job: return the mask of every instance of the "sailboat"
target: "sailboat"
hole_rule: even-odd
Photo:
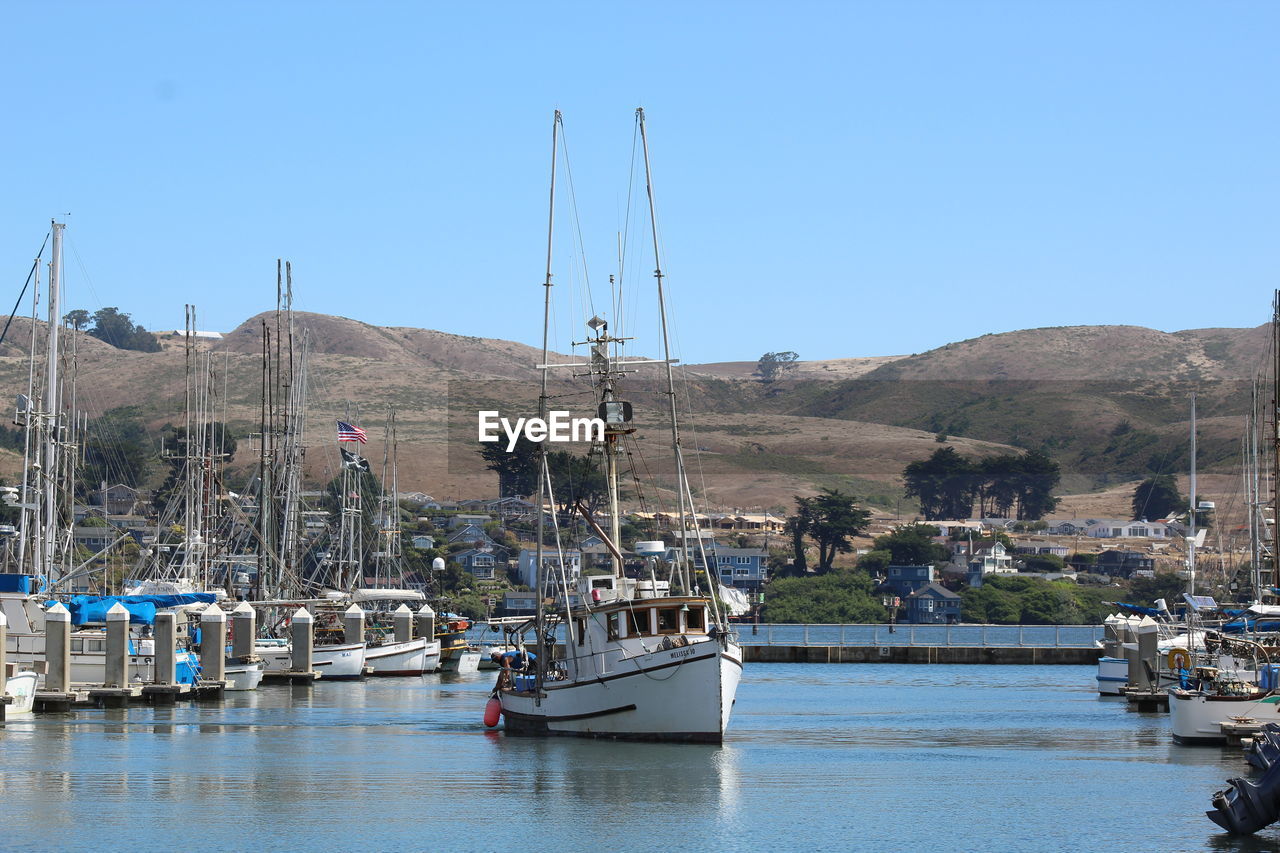
[[[625,339],[610,335],[608,322],[594,315],[588,323],[589,367],[604,428],[598,447],[603,457],[608,492],[609,528],[606,532],[580,503],[577,510],[606,545],[613,559],[611,574],[581,577],[572,592],[563,559],[548,558],[544,551],[547,501],[554,504],[544,442],[541,446],[536,504],[538,515],[535,566],[536,616],[531,625],[537,653],[518,672],[505,667],[490,702],[511,735],[563,735],[617,739],[722,743],[742,673],[742,651],[727,627],[716,598],[700,592],[688,550],[685,519],[694,517],[692,496],[683,466],[672,371],[644,113],[641,108],[636,114],[643,150],[654,251],[663,351],[661,360],[622,359],[618,355]],[[682,551],[669,580],[659,580],[654,572],[644,579],[625,575],[620,547],[619,443],[633,431],[631,404],[617,396],[616,382],[636,364],[656,364],[665,366]],[[548,405],[548,329],[551,315],[552,241],[549,228],[545,292],[542,375],[539,414],[545,421]],[[550,221],[554,224],[555,174],[561,116],[557,110],[554,117]],[[559,577],[557,606],[548,608],[545,598]],[[564,646],[555,647],[556,631],[563,629]],[[486,723],[495,715],[487,710]]]

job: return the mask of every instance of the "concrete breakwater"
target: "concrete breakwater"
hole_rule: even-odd
[[[1091,665],[1096,663],[1102,651],[1097,648],[1006,646],[985,647],[969,646],[853,646],[743,645],[744,662],[773,663],[882,663],[905,664],[950,664]]]

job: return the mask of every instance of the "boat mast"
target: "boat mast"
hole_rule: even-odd
[[[643,108],[637,108],[636,114],[640,132],[645,167],[646,189],[648,201],[655,262],[655,275],[660,316],[664,364],[666,373],[672,446],[677,479],[677,492],[681,563],[679,575],[685,593],[692,592],[692,574],[687,534],[686,514],[686,495],[688,491],[681,446],[677,415],[677,406],[672,365],[656,217],[656,210]]]
[[[546,650],[543,571],[545,524],[546,481],[549,475],[546,458],[546,441],[538,445],[538,484],[535,501],[537,514],[535,560],[533,576],[536,608],[536,652],[537,658],[535,691],[539,698],[546,665]],[[543,330],[540,393],[538,405],[538,417],[545,421],[548,405],[548,378],[549,328],[551,301],[555,197],[557,155],[562,118],[560,110],[554,110],[545,280],[544,284],[544,326]]]
[[[1249,513],[1251,582],[1254,603],[1261,603],[1261,546],[1260,539],[1262,528],[1260,521],[1261,501],[1260,495],[1258,445],[1259,422],[1258,417],[1258,386],[1255,378],[1251,390],[1251,406],[1249,422],[1248,449],[1249,464],[1247,475],[1250,500]]]
[[[1190,505],[1188,535],[1188,563],[1189,575],[1188,592],[1194,596],[1196,585],[1196,546],[1197,524],[1196,514],[1197,510],[1196,481],[1196,396],[1194,391],[1191,395],[1190,467],[1189,500]]]
[[[42,474],[44,505],[40,568],[47,576],[51,584],[57,540],[57,490],[55,480],[58,470],[58,436],[60,413],[58,361],[60,293],[62,281],[62,243],[65,224],[53,222],[53,242],[50,267],[50,278],[48,304],[48,330],[45,397],[45,460]]]
[[[1273,297],[1272,352],[1274,360],[1272,368],[1273,379],[1272,420],[1272,521],[1271,563],[1265,573],[1260,572],[1261,586],[1269,589],[1276,581],[1277,561],[1280,561],[1280,477],[1280,290],[1276,290]]]

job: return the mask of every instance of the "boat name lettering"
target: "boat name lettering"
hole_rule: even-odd
[[[604,440],[605,422],[599,417],[572,417],[568,411],[550,410],[547,418],[516,418],[514,423],[495,410],[479,410],[478,415],[478,441],[485,443],[500,443],[499,426],[507,439],[506,452],[513,452],[521,435],[527,440],[534,443],[548,442],[561,443],[588,441],[600,442]]]
[[[670,657],[674,659],[689,656],[695,653],[696,649],[691,647],[678,650],[671,653]]]

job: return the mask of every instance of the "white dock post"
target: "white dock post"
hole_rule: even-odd
[[[1144,617],[1136,628],[1137,640],[1137,662],[1141,680],[1139,684],[1142,690],[1155,690],[1157,686],[1158,656],[1158,624],[1149,617]]]
[[[227,618],[226,613],[214,602],[201,614],[200,621],[201,634],[200,659],[204,680],[213,681],[226,681],[226,636]]]
[[[314,617],[303,607],[297,610],[292,616],[291,623],[291,668],[293,672],[313,672]]]
[[[155,651],[152,684],[169,685],[176,683],[176,649],[177,641],[176,614],[172,612],[157,612],[155,619]]]
[[[358,605],[353,603],[345,612],[343,618],[345,642],[349,644],[361,643],[365,641],[365,612]]]
[[[233,640],[232,657],[238,659],[253,657],[255,653],[256,625],[256,614],[252,606],[245,602],[241,602],[234,610],[231,615],[233,634]]]
[[[396,643],[406,643],[413,640],[414,617],[412,611],[407,605],[402,603],[393,614],[393,635]]]
[[[7,618],[3,612],[0,612],[0,697],[3,697],[7,686],[7,663],[6,654],[7,632]],[[0,705],[0,720],[3,720],[3,707]]]
[[[70,647],[71,615],[62,603],[55,603],[45,611],[45,624],[46,642],[45,646],[47,670],[45,680],[46,691],[64,694],[70,692],[71,682]]]
[[[431,608],[429,604],[424,604],[416,614],[416,625],[418,635],[425,638],[429,641],[434,640],[435,636],[435,611]]]
[[[106,613],[107,632],[106,637],[106,652],[104,686],[122,688],[129,687],[129,611],[118,600]]]

